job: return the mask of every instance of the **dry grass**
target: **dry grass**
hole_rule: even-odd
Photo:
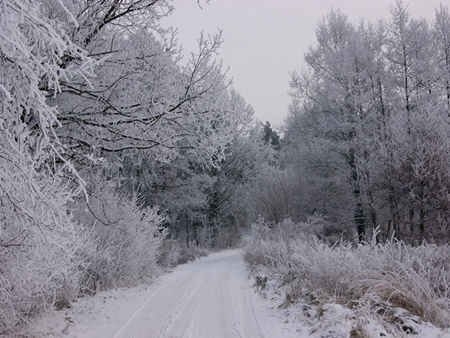
[[[450,326],[450,248],[447,244],[442,246],[424,244],[417,247],[408,246],[399,241],[389,241],[381,245],[373,241],[356,247],[349,244],[339,243],[333,246],[327,245],[311,235],[305,235],[294,231],[292,225],[288,231],[281,226],[272,228],[261,222],[254,226],[254,238],[245,249],[245,258],[253,271],[264,271],[269,277],[278,280],[279,285],[286,285],[291,298],[305,298],[328,301],[332,299],[344,305],[363,304],[371,306],[374,314],[387,316],[395,308],[402,308],[419,317],[440,327]],[[367,301],[374,298],[380,301],[375,302]]]

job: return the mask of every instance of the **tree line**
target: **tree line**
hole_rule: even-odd
[[[331,224],[329,231],[342,234],[354,239],[366,240],[369,230],[380,226],[380,239],[394,237],[410,243],[425,241],[447,242],[450,237],[449,219],[450,213],[450,157],[450,19],[448,7],[440,5],[433,21],[412,17],[407,6],[400,0],[390,6],[391,17],[372,23],[363,20],[357,23],[349,22],[346,15],[338,10],[331,10],[318,25],[316,32],[317,41],[305,52],[305,70],[291,73],[291,101],[283,142],[283,155],[280,161],[284,177],[278,191],[279,198],[288,201],[281,206],[285,209],[278,218],[291,217],[297,220],[314,213],[324,215]]]

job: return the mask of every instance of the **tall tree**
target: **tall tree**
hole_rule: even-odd
[[[448,8],[441,4],[440,8],[436,10],[436,17],[435,17],[433,33],[434,39],[434,45],[436,49],[438,69],[437,70],[439,87],[437,88],[443,95],[447,110],[450,117],[450,16]]]
[[[138,194],[143,200],[145,205],[159,204],[169,212],[171,234],[180,237],[187,246],[194,239],[196,228],[206,220],[206,190],[212,182],[207,171],[223,163],[235,138],[237,131],[236,127],[241,121],[241,107],[237,107],[221,64],[214,59],[222,42],[221,33],[214,36],[201,35],[198,41],[198,52],[193,54],[187,64],[182,64],[173,32],[160,29],[158,20],[172,10],[167,1],[140,1],[124,2],[119,1],[117,6],[112,2],[101,8],[94,4],[85,3],[71,5],[76,17],[83,18],[89,13],[106,25],[98,23],[94,18],[93,28],[82,20],[80,28],[72,28],[76,37],[100,63],[95,68],[96,78],[88,82],[82,76],[62,84],[62,92],[52,101],[61,111],[61,126],[58,130],[59,135],[81,170],[89,176],[101,174],[109,180],[115,180],[118,189],[131,195]],[[91,160],[101,164],[91,166]]]
[[[371,202],[369,187],[369,175],[367,165],[372,144],[369,139],[373,136],[372,130],[376,122],[373,95],[373,80],[371,76],[374,65],[373,52],[374,47],[370,42],[371,34],[367,33],[364,23],[357,27],[348,22],[347,17],[339,11],[333,11],[324,18],[317,30],[317,45],[310,48],[304,58],[311,70],[311,74],[307,79],[303,79],[297,74],[293,73],[292,88],[304,99],[308,100],[306,114],[315,116],[303,119],[310,127],[315,138],[321,138],[326,152],[334,152],[339,158],[329,157],[326,166],[333,168],[334,174],[345,175],[353,200],[352,217],[360,238],[364,235],[366,224],[371,221],[376,221],[375,214],[369,215],[368,206]],[[346,195],[345,188],[341,194]]]

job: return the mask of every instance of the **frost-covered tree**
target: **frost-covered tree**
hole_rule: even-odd
[[[253,120],[254,111],[237,92],[231,91],[231,99],[233,110],[239,113],[240,119],[235,126],[234,138],[227,147],[226,152],[227,156],[220,164],[220,168],[210,168],[209,173],[213,181],[207,192],[208,199],[207,210],[208,226],[213,235],[214,245],[218,247],[225,247],[235,245],[240,236],[240,228],[248,226],[252,216],[251,208],[252,194],[256,179],[264,169],[264,165],[270,158],[270,151],[263,141],[260,128]]]
[[[71,220],[67,205],[83,184],[66,158],[55,132],[58,121],[58,109],[47,104],[46,97],[50,92],[56,94],[61,90],[60,81],[67,81],[76,76],[89,76],[93,63],[86,53],[72,42],[62,27],[62,23],[45,15],[40,2],[4,0],[0,3],[0,147],[0,220],[0,332],[10,334],[20,329],[17,324],[26,323],[30,318],[53,304],[67,300],[77,292],[78,279],[85,263],[76,255],[92,242],[89,237],[84,237],[82,229]],[[78,60],[69,67],[62,66],[66,57]],[[58,2],[59,9],[73,19],[62,4]]]
[[[436,10],[436,15],[432,32],[434,39],[434,45],[436,53],[437,64],[438,88],[439,92],[444,98],[445,105],[448,113],[450,110],[450,16],[448,8],[441,4],[440,8]]]
[[[392,17],[387,35],[386,62],[393,77],[391,82],[385,85],[392,87],[389,102],[391,108],[390,125],[390,137],[382,146],[381,162],[385,170],[376,183],[388,182],[383,192],[389,202],[390,218],[387,225],[388,233],[394,231],[401,237],[412,241],[433,237],[445,225],[448,184],[447,179],[448,171],[439,164],[446,161],[445,151],[448,147],[448,136],[449,126],[445,106],[445,90],[442,85],[442,61],[442,45],[438,48],[432,36],[436,36],[428,22],[422,19],[418,20],[411,18],[407,7],[399,0],[391,9]]]
[[[319,25],[317,32],[317,46],[312,46],[304,58],[312,71],[304,81],[299,74],[293,74],[292,86],[303,99],[307,107],[305,117],[298,117],[308,124],[302,128],[314,138],[315,145],[322,144],[317,150],[325,152],[324,157],[321,161],[319,153],[315,153],[317,170],[325,170],[324,175],[337,177],[341,176],[340,197],[349,202],[348,219],[352,218],[357,228],[359,235],[362,239],[366,226],[372,217],[366,206],[370,203],[370,192],[368,186],[367,164],[375,125],[375,110],[373,96],[374,83],[370,76],[374,65],[371,42],[372,34],[362,23],[357,27],[347,21],[347,17],[339,11],[332,11]]]
[[[59,106],[62,127],[57,131],[72,153],[78,157],[93,153],[116,153],[132,149],[152,149],[153,155],[166,162],[174,158],[179,149],[196,151],[203,160],[211,162],[220,160],[224,146],[230,139],[227,123],[233,116],[227,111],[226,90],[228,83],[220,63],[213,60],[222,41],[220,34],[206,37],[202,35],[198,41],[199,48],[186,65],[180,65],[180,52],[176,44],[175,33],[170,29],[163,30],[158,23],[161,18],[170,14],[173,9],[167,0],[102,1],[98,2],[64,0],[66,13],[55,9],[52,1],[46,2],[44,7],[50,16],[60,18],[73,41],[87,50],[91,58],[99,61],[95,71],[96,77],[89,82],[82,76],[61,83],[62,93],[56,96],[52,103]],[[79,61],[75,57],[64,57],[64,63],[68,66]]]
[[[267,154],[263,149],[262,136],[255,128],[252,116],[253,110],[238,93],[232,90],[229,95],[230,103],[230,109],[237,117],[234,121],[232,133],[234,139],[227,144],[225,150],[225,158],[218,162],[218,166],[209,166],[198,160],[196,153],[180,152],[176,158],[169,163],[163,163],[150,157],[143,159],[142,166],[130,165],[126,178],[135,177],[138,190],[148,205],[157,203],[168,210],[170,235],[175,238],[179,238],[183,246],[220,247],[234,245],[239,235],[239,228],[246,225],[248,203],[250,191],[249,187],[257,172],[261,170],[260,164]]]
[[[195,152],[200,159],[206,162],[219,161],[223,156],[222,152],[231,135],[230,128],[233,115],[228,108],[226,89],[228,84],[220,65],[211,60],[220,44],[220,36],[200,40],[199,51],[186,66],[177,66],[177,51],[169,50],[151,34],[144,32],[137,32],[130,36],[117,36],[109,34],[104,38],[112,40],[105,47],[110,48],[112,43],[115,52],[96,69],[97,78],[90,83],[80,78],[80,82],[72,82],[64,86],[63,93],[57,97],[58,105],[62,111],[60,134],[72,150],[84,154],[96,151],[101,154],[110,153],[119,153],[129,150],[148,150],[161,161],[170,162],[180,150]],[[102,48],[97,53],[103,54]]]
[[[172,9],[161,2],[155,8],[156,12],[142,8],[141,15],[149,18],[135,22],[133,26],[108,24],[90,38],[86,48],[101,62],[95,69],[96,77],[89,82],[81,77],[63,84],[62,92],[53,101],[61,111],[61,126],[57,131],[82,172],[85,167],[87,175],[103,175],[109,179],[114,179],[119,189],[129,194],[138,194],[146,205],[159,204],[169,211],[171,234],[176,235],[182,230],[183,241],[188,246],[198,226],[205,218],[205,188],[211,181],[207,172],[211,167],[217,167],[225,158],[226,150],[233,141],[236,133],[235,125],[240,121],[240,113],[233,104],[232,94],[228,91],[229,83],[220,62],[214,60],[222,41],[220,32],[217,36],[200,36],[198,43],[198,52],[192,54],[187,64],[182,64],[176,42],[171,32],[162,30],[158,26],[159,18]],[[95,174],[89,164],[92,159],[104,159],[103,165],[94,165],[98,170]]]
[[[446,13],[444,8],[438,10],[434,28],[425,20],[411,18],[408,9],[400,0],[391,7],[392,16],[389,21],[379,21],[376,25],[362,22],[356,26],[348,22],[346,16],[334,10],[323,19],[317,30],[317,41],[304,56],[308,67],[303,74],[293,73],[291,82],[293,99],[285,137],[287,166],[303,174],[304,189],[311,192],[301,203],[306,209],[315,210],[328,215],[342,224],[349,224],[350,219],[356,227],[360,241],[364,238],[365,228],[381,225],[382,235],[389,236],[395,233],[398,238],[413,241],[436,237],[436,233],[449,235],[447,221],[448,170],[440,164],[446,162],[449,127],[446,76]]]
[[[188,246],[196,235],[198,226],[207,218],[205,208],[207,198],[205,193],[211,182],[208,171],[219,166],[235,136],[240,117],[228,88],[230,84],[220,62],[214,60],[222,41],[220,32],[214,36],[201,35],[198,41],[198,52],[193,54],[186,64],[181,63],[180,54],[173,31],[160,29],[159,20],[173,10],[167,1],[115,1],[100,3],[66,1],[66,6],[80,22],[77,28],[67,20],[66,27],[75,41],[84,46],[98,63],[94,70],[96,76],[88,81],[82,76],[60,84],[63,91],[50,100],[54,106],[59,106],[61,126],[56,131],[78,169],[88,183],[97,184],[95,176],[100,175],[115,184],[121,195],[138,196],[144,206],[159,205],[168,211],[170,234],[178,237]],[[69,58],[65,61],[69,64],[77,61]],[[55,12],[58,17],[67,17]]]

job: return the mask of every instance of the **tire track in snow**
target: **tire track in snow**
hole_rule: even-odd
[[[196,280],[192,281],[192,275],[196,274],[198,269],[200,274],[202,267],[184,265],[182,269],[177,269],[177,273],[164,276],[156,286],[154,291],[145,302],[127,321],[113,337],[164,337],[164,331],[168,326],[173,317],[173,313],[176,309],[181,307],[179,304],[189,297],[189,292],[199,284],[200,280]],[[147,335],[143,329],[147,324],[145,323],[158,323],[159,333],[152,329],[153,335]]]
[[[197,302],[195,302],[195,298],[197,295],[198,288],[201,283],[201,279],[196,277],[196,280],[190,284],[194,284],[192,285],[187,284],[188,286],[186,290],[176,303],[172,309],[165,323],[160,336],[163,337],[168,333],[177,322],[178,318],[185,313],[191,313],[188,319],[187,327],[191,321],[192,318],[195,314],[197,306]],[[195,309],[191,310],[192,306]]]

